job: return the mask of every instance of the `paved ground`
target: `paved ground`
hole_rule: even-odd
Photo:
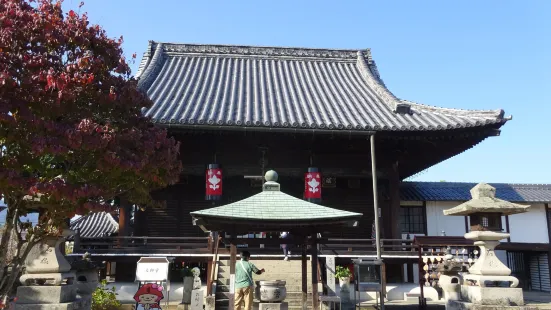
[[[524,294],[525,301],[527,305],[535,306],[542,310],[549,309],[551,310],[551,293],[533,292],[526,291]],[[387,302],[385,305],[385,309],[392,310],[398,310],[396,309],[405,310],[417,310],[418,308],[417,303],[407,302],[401,301],[403,302]],[[446,308],[442,302],[429,302],[426,309],[433,310],[443,310]],[[361,310],[366,310],[379,309],[372,305],[366,304],[361,306]],[[168,308],[163,306],[163,310],[177,310],[177,303],[172,304]],[[134,304],[127,304],[123,306],[123,310],[134,310]]]

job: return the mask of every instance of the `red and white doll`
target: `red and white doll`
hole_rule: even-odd
[[[159,285],[155,284],[144,284],[136,293],[134,298],[138,304],[137,310],[162,310],[158,302],[164,298],[163,292],[163,287]]]

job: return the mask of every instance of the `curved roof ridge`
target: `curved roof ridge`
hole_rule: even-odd
[[[499,109],[491,110],[471,109],[449,108],[429,105],[416,102],[409,100],[399,99],[401,102],[409,104],[413,108],[417,108],[425,110],[428,110],[433,113],[450,114],[454,116],[467,116],[471,118],[474,117],[490,117],[497,118],[501,120],[505,120],[504,115],[504,109]]]
[[[290,56],[309,57],[334,58],[355,59],[358,49],[340,49],[318,48],[293,47],[273,46],[259,46],[241,45],[219,44],[196,44],[180,43],[160,42],[150,41],[150,44],[157,45],[162,44],[165,52],[199,53],[232,54],[276,56]]]
[[[144,53],[141,61],[139,65],[137,73],[136,72],[135,78],[139,78],[147,67],[148,66],[151,59],[151,53],[153,49],[154,42],[153,41],[149,41],[147,49]]]
[[[163,43],[156,44],[155,49],[151,58],[147,57],[146,63],[143,68],[143,72],[140,72],[140,77],[138,80],[138,87],[146,89],[154,82],[156,71],[162,67],[162,63],[164,58],[163,51],[163,45]],[[151,49],[149,50],[150,52],[154,45],[154,42],[150,42]]]
[[[357,66],[362,74],[363,79],[369,86],[373,88],[379,96],[390,108],[394,112],[396,112],[397,108],[400,104],[400,100],[383,84],[377,69],[377,74],[373,73],[370,67],[370,62],[372,62],[372,58],[370,51],[368,51],[368,58],[366,61],[363,51],[357,51]]]

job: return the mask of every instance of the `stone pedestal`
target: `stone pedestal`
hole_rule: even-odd
[[[508,306],[524,306],[523,293],[521,288],[486,287],[461,285],[461,292],[462,300],[468,302],[475,304],[485,305]]]
[[[43,303],[39,304],[22,304],[18,301],[15,305],[14,309],[17,310],[70,310],[87,309],[91,309],[91,296],[87,296],[74,301],[69,302],[65,303],[47,304]]]
[[[470,303],[461,301],[448,301],[446,305],[446,310],[538,310],[538,307],[532,306],[507,306],[485,305],[474,304]]]
[[[204,295],[203,290],[199,289],[200,290],[193,290],[191,296],[191,301],[190,310],[203,310],[204,299]]]
[[[288,304],[287,302],[273,303],[261,303],[263,302],[259,303],[259,310],[288,310]]]
[[[64,238],[56,238],[52,237],[46,239],[43,243],[35,245],[31,250],[26,261],[26,273],[20,277],[20,282],[24,285],[17,288],[17,301],[15,305],[16,310],[68,310],[91,309],[91,295],[83,296],[77,300],[77,286],[74,284],[75,280],[75,273],[70,271],[71,267],[60,250],[60,245],[64,242]],[[70,231],[64,231],[64,237],[71,233]]]
[[[205,299],[205,310],[215,310],[215,296],[207,296]]]
[[[32,304],[43,303],[48,304],[65,303],[76,300],[76,286],[72,285],[66,285],[64,286],[22,286],[18,287],[17,292],[18,299],[17,302],[19,304]]]

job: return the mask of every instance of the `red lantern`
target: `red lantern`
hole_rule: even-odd
[[[321,200],[321,174],[317,168],[308,168],[308,172],[305,175],[305,185],[304,198],[308,200],[313,202]]]
[[[222,170],[218,164],[209,164],[206,171],[206,200],[219,200],[222,195],[222,179],[223,177]]]

